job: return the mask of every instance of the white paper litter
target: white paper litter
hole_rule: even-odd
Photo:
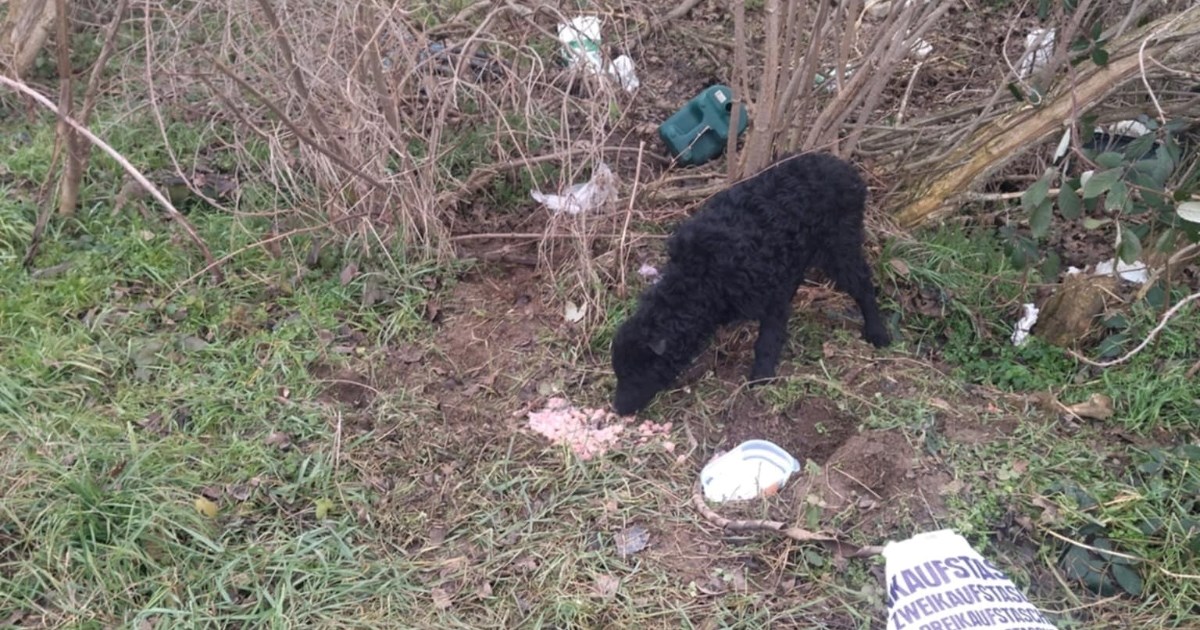
[[[652,265],[646,263],[642,263],[638,270],[638,274],[644,279],[652,284],[658,280],[660,274],[658,269]]]
[[[933,47],[929,42],[922,38],[918,38],[913,44],[911,48],[914,57],[919,60],[927,58],[933,51]]]
[[[601,50],[602,35],[600,18],[596,16],[578,16],[569,21],[558,25],[558,37],[564,48],[564,55],[570,67],[584,66],[593,74],[607,74],[624,89],[631,92],[641,86],[635,70],[635,63],[628,55],[622,55],[605,64]]]
[[[1067,127],[1057,146],[1054,154],[1053,161],[1056,163],[1066,155],[1070,147],[1071,127]]]
[[[1027,303],[1023,305],[1024,311],[1022,316],[1017,323],[1011,338],[1012,344],[1019,347],[1024,345],[1029,339],[1031,330],[1038,320],[1039,310],[1034,303]]]
[[[1113,274],[1115,264],[1117,274],[1121,279],[1138,284],[1145,284],[1148,280],[1148,267],[1144,262],[1137,260],[1132,263],[1125,263],[1118,259],[1114,258],[1098,263],[1097,264],[1093,274],[1097,276],[1109,276]]]
[[[574,215],[601,207],[616,196],[618,192],[616,177],[605,163],[601,162],[594,169],[589,182],[572,186],[563,194],[545,194],[536,190],[531,192],[532,198],[554,212],[563,212]]]
[[[626,55],[621,55],[613,60],[608,69],[608,74],[614,78],[621,86],[624,90],[632,92],[641,85],[636,73],[633,60]]]
[[[565,23],[559,23],[558,28],[558,37],[565,49],[564,54],[569,66],[573,67],[580,64],[585,64],[594,72],[601,72],[604,66],[600,52],[601,36],[601,22],[598,16],[578,16]]]
[[[1113,135],[1118,135],[1130,137],[1139,137],[1150,133],[1150,129],[1138,120],[1123,120],[1112,124],[1110,128]]]
[[[1034,28],[1026,35],[1025,44],[1025,51],[1017,62],[1017,72],[1019,77],[1024,79],[1036,72],[1048,63],[1052,55],[1056,37],[1056,29],[1050,29]]]

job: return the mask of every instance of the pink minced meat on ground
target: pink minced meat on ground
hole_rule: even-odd
[[[543,435],[556,444],[565,444],[584,461],[604,454],[620,442],[626,428],[625,420],[613,413],[602,409],[576,408],[563,398],[550,398],[544,410],[529,413],[529,425],[532,430]],[[671,427],[670,423],[660,424],[646,421],[640,424],[633,433],[633,438],[643,444],[656,437],[668,437]],[[674,444],[665,440],[662,445],[669,453],[674,450]]]

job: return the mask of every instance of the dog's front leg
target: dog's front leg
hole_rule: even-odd
[[[776,375],[776,371],[787,336],[787,326],[790,315],[790,300],[784,300],[773,305],[764,316],[760,318],[758,335],[755,345],[755,355],[750,377],[752,381],[771,379]]]

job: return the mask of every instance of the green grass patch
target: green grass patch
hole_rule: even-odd
[[[38,265],[58,272],[32,278],[16,262],[23,253],[35,208],[8,197],[0,205],[0,368],[0,475],[5,488],[0,521],[0,611],[21,611],[54,626],[113,627],[152,617],[175,627],[342,623],[382,596],[403,597],[414,568],[386,561],[350,507],[368,501],[355,476],[337,465],[333,420],[317,399],[320,387],[308,370],[315,363],[338,364],[322,335],[348,330],[403,340],[425,330],[417,302],[429,294],[420,280],[434,270],[411,266],[375,275],[386,305],[366,310],[359,305],[365,275],[343,286],[336,273],[318,272],[283,290],[296,265],[252,250],[229,264],[226,284],[185,283],[198,269],[198,255],[164,223],[87,214],[50,230]],[[236,249],[252,237],[223,215],[196,213],[191,218],[205,237]]]
[[[920,294],[924,299],[924,313],[907,307],[902,323],[906,345],[917,354],[932,355],[948,363],[962,380],[1013,392],[1054,392],[1066,403],[1079,402],[1098,392],[1112,397],[1118,409],[1114,421],[1134,430],[1194,428],[1200,409],[1194,380],[1184,374],[1200,357],[1195,340],[1200,334],[1200,318],[1183,315],[1175,319],[1145,350],[1126,363],[1109,369],[1091,369],[1063,350],[1034,337],[1020,348],[1008,341],[1023,302],[1035,301],[1033,286],[1040,272],[1017,268],[998,235],[945,228],[919,242],[891,243],[885,250],[881,283],[897,294]],[[1100,359],[1114,358],[1137,345],[1157,323],[1164,306],[1186,295],[1186,289],[1175,288],[1170,295],[1156,289],[1122,316],[1108,319],[1110,327],[1100,344],[1083,352]]]

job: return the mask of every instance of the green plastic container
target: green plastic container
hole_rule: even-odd
[[[702,164],[720,155],[726,147],[729,134],[734,92],[726,85],[715,85],[706,89],[692,99],[660,125],[659,134],[678,163],[689,166]],[[747,128],[749,123],[746,107],[739,105],[740,114],[737,135],[741,135]]]

